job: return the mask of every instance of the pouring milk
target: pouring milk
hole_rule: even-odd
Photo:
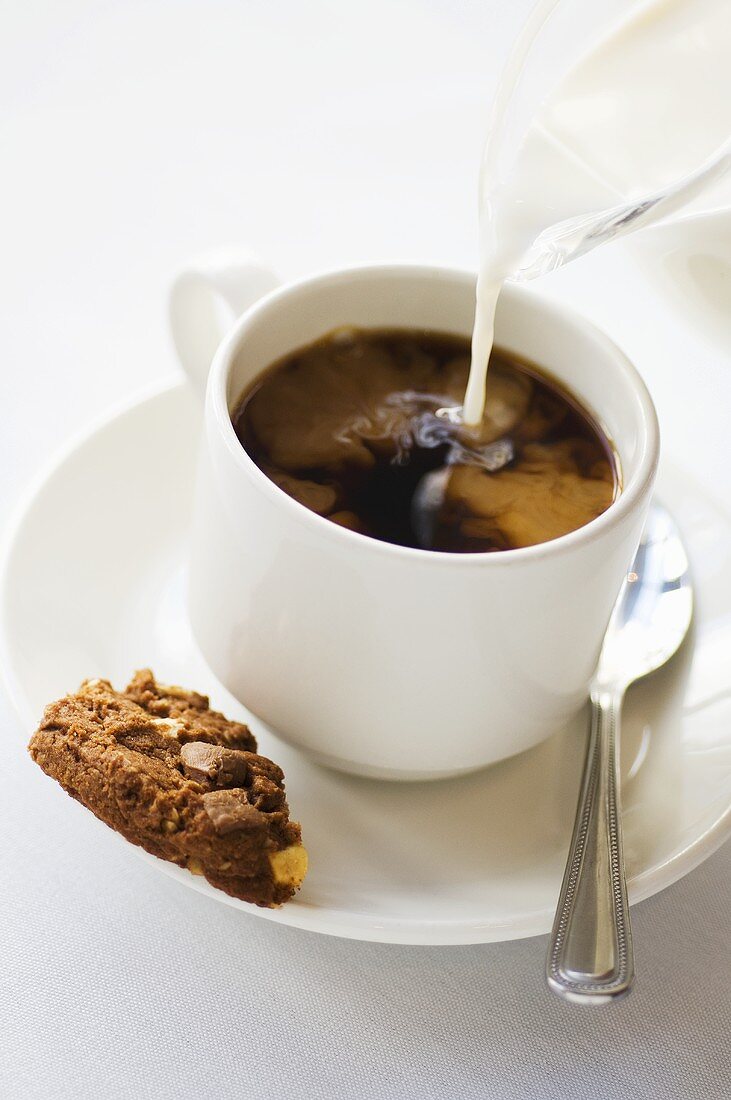
[[[468,427],[480,424],[484,410],[487,367],[492,344],[495,308],[505,278],[529,279],[553,269],[605,241],[673,213],[731,167],[731,5],[728,0],[658,0],[633,6],[630,16],[574,64],[542,101],[506,166],[504,137],[510,124],[511,102],[535,37],[558,4],[549,0],[537,6],[506,68],[496,100],[480,178],[480,264],[471,365],[461,418]]]

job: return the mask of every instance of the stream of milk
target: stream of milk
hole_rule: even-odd
[[[533,40],[555,3],[540,4],[507,66],[497,95],[480,178],[480,261],[471,366],[462,412],[465,425],[478,425],[483,417],[487,366],[493,342],[495,311],[502,283],[508,278],[528,279],[555,268],[603,242],[677,210],[731,166],[731,0],[655,0],[635,6],[627,18],[575,63],[543,100],[506,165],[504,143],[511,103]]]

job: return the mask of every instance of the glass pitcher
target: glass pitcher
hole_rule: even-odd
[[[731,167],[731,6],[727,0],[591,0],[538,0],[521,33],[506,65],[493,108],[480,179],[480,215],[482,254],[505,254],[507,277],[526,281],[563,265],[600,244],[668,217],[714,191]]]

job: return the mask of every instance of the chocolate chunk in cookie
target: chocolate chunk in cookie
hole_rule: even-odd
[[[182,746],[180,755],[184,773],[189,778],[201,782],[210,781],[217,786],[232,787],[244,785],[249,779],[249,769],[245,753],[202,742],[190,742]]]
[[[151,671],[138,672],[125,692],[116,692],[106,680],[87,681],[78,692],[49,705],[29,747],[33,759],[52,777],[110,827],[153,854],[203,875],[215,886],[236,897],[264,906],[276,906],[291,897],[303,880],[308,865],[298,823],[290,821],[281,768],[255,753],[256,741],[247,727],[209,709],[207,697],[156,683]]]
[[[240,829],[253,833],[266,831],[266,816],[248,802],[245,791],[237,789],[207,792],[203,797],[204,807],[217,833],[222,836]]]

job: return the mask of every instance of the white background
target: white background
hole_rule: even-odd
[[[249,244],[285,276],[350,261],[401,259],[474,265],[476,174],[489,99],[499,64],[530,0],[339,0],[126,0],[0,0],[0,381],[0,517],[4,522],[27,482],[65,440],[110,406],[176,369],[164,321],[165,289],[177,266],[193,253],[228,240]],[[634,909],[639,984],[628,1002],[593,1012],[562,1006],[542,989],[545,940],[461,949],[403,948],[345,942],[289,930],[216,904],[160,875],[104,834],[30,763],[22,749],[28,735],[0,698],[4,742],[0,861],[0,1094],[4,1098],[370,1097],[407,1098],[727,1098],[731,1093],[730,845],[670,890]],[[668,394],[658,385],[661,414]]]

